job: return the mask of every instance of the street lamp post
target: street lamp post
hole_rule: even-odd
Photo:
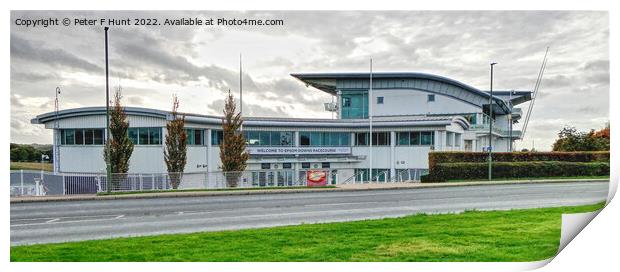
[[[491,180],[492,178],[492,129],[493,125],[492,121],[493,121],[492,117],[493,113],[493,71],[494,65],[498,64],[494,62],[490,64],[491,71],[490,69],[490,88],[489,109],[489,137],[488,158],[488,179]]]
[[[105,35],[105,67],[106,89],[106,140],[105,144],[106,160],[106,187],[108,194],[111,190],[110,186],[111,184],[111,176],[110,153],[110,147],[109,142],[110,138],[109,113],[109,82],[108,59],[108,33],[109,27],[104,27]]]

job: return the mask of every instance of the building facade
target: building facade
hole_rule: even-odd
[[[366,73],[310,73],[312,74],[291,74],[305,85],[333,95],[335,102],[325,104],[326,110],[331,111],[335,118],[329,119],[244,117],[243,131],[250,156],[248,168],[258,179],[265,178],[289,180],[303,179],[308,170],[321,169],[329,172],[329,182],[334,184],[356,180],[417,180],[428,168],[428,153],[432,151],[486,151],[489,145],[489,124],[493,123],[492,138],[492,152],[509,151],[513,141],[520,138],[520,131],[512,130],[512,125],[520,120],[522,110],[513,107],[532,99],[529,91],[495,91],[492,100],[489,93],[448,78],[423,73],[373,73],[372,92],[369,92],[370,75]],[[54,171],[65,173],[100,173],[106,171],[103,157],[105,134],[105,107],[85,107],[41,114],[31,121],[35,124],[42,124],[53,131]],[[166,123],[173,117],[170,112],[154,109],[125,107],[130,127],[128,133],[135,145],[130,161],[130,173],[162,173],[166,171],[163,155]],[[222,140],[222,117],[185,113],[185,124],[188,140],[186,173],[214,173],[220,171],[219,147]],[[492,101],[492,111],[489,115],[489,101]],[[372,136],[369,132],[372,118]]]

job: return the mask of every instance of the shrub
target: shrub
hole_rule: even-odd
[[[581,162],[559,161],[534,161],[530,162],[493,162],[493,178],[516,178],[539,177],[585,176],[605,176],[609,175],[610,167],[608,162]],[[436,164],[430,174],[421,181],[424,182],[440,182],[453,179],[486,179],[488,176],[488,163],[472,162],[460,162],[458,163],[440,163]]]
[[[492,153],[493,162],[522,162],[545,161],[576,162],[609,162],[610,154],[608,151],[596,151],[592,152],[502,152]],[[431,152],[429,155],[429,170],[432,174],[435,166],[441,163],[458,163],[462,162],[479,163],[487,162],[488,157],[488,153],[484,152]]]

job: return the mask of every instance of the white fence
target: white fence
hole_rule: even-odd
[[[281,169],[277,170],[263,170],[236,172],[208,172],[174,174],[163,173],[155,174],[112,174],[109,184],[105,173],[66,173],[54,174],[50,172],[40,171],[16,170],[11,171],[10,184],[11,196],[73,195],[78,194],[94,194],[98,192],[107,192],[108,190],[113,192],[167,190],[173,189],[173,184],[178,183],[177,189],[222,189],[234,187],[244,188],[265,187],[282,187],[307,186],[307,173],[309,169],[298,171],[291,169]],[[421,172],[413,169],[398,170],[395,177],[389,177],[389,172],[381,172],[382,178],[374,177],[372,182],[384,183],[389,182],[405,182],[419,179]],[[343,177],[338,175],[338,170],[332,169],[312,169],[312,171],[323,171],[327,172],[326,181],[328,185],[351,183],[368,183],[371,181],[364,181],[362,176]]]

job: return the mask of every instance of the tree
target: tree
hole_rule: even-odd
[[[564,127],[558,134],[558,138],[553,145],[553,151],[563,151],[567,152],[578,151],[609,151],[610,144],[609,131],[609,126],[599,131],[592,130],[589,132],[582,132],[573,127]]]
[[[220,146],[220,159],[222,164],[221,168],[225,175],[227,184],[230,187],[236,187],[242,173],[246,168],[249,155],[246,150],[246,142],[244,137],[240,130],[243,122],[241,118],[241,114],[236,112],[236,105],[233,97],[229,92],[228,97],[225,102],[225,106],[223,111],[224,115],[222,120],[223,134],[223,141]]]
[[[165,141],[166,145],[164,152],[164,159],[166,164],[169,177],[170,177],[172,188],[177,189],[180,184],[183,174],[184,169],[186,164],[187,138],[186,132],[184,128],[184,120],[185,116],[178,117],[178,110],[179,102],[176,96],[173,99],[172,120],[167,122],[166,127],[167,132]]]
[[[109,130],[111,135],[109,142],[106,142],[104,153],[104,158],[108,163],[107,152],[109,149],[109,161],[110,173],[116,174],[116,178],[112,178],[112,185],[115,189],[118,187],[120,178],[123,178],[129,169],[129,163],[134,147],[128,135],[129,122],[127,121],[127,117],[121,104],[122,95],[121,92],[121,87],[118,87],[114,99],[114,105],[112,110],[110,113],[110,126]]]

